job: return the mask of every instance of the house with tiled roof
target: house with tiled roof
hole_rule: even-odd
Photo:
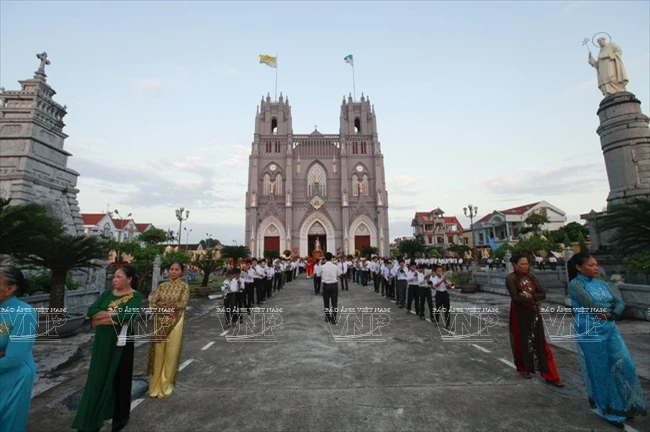
[[[519,238],[521,229],[526,226],[524,221],[530,214],[541,210],[545,211],[547,216],[551,221],[547,224],[543,225],[540,229],[553,231],[558,229],[565,225],[567,219],[565,212],[549,203],[545,201],[540,201],[502,210],[496,210],[482,217],[474,222],[473,228],[474,244],[478,247],[486,247],[490,246],[490,239],[497,245],[506,243],[513,244],[517,242]]]
[[[137,223],[132,219],[114,219],[110,213],[85,213],[81,215],[83,221],[84,233],[89,236],[93,235],[116,240],[120,242],[133,240],[138,236],[152,227],[152,223]]]
[[[456,216],[444,216],[444,211],[439,208],[426,212],[416,212],[411,224],[414,236],[423,240],[427,246],[448,248],[451,244],[462,244],[462,238],[463,228]]]

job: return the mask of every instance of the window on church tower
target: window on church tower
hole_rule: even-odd
[[[271,124],[271,134],[273,135],[277,135],[278,130],[277,132],[278,123],[276,118],[273,118]]]
[[[361,127],[360,118],[356,117],[354,121],[355,133],[357,134],[361,134]]]
[[[318,195],[322,197],[326,197],[326,190],[327,182],[326,173],[323,167],[319,164],[314,164],[310,169],[307,176],[308,182],[308,195],[311,196]]]
[[[280,153],[281,146],[280,142],[276,142],[275,145],[275,153]]]
[[[365,154],[367,153],[366,144],[367,143],[363,142],[361,144],[361,154]]]
[[[263,180],[263,187],[264,195],[270,195],[270,188],[271,190],[270,182],[270,178],[269,174],[265,174]]]
[[[356,142],[352,144],[352,153],[354,154],[358,154],[358,142],[357,144]]]
[[[367,196],[369,195],[368,186],[368,179],[367,175],[364,174],[363,176],[362,187],[362,191],[363,195]]]
[[[266,144],[266,151],[267,153],[271,153],[272,151],[272,143],[268,142]]]

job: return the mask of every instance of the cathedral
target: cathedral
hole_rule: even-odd
[[[263,98],[256,114],[254,140],[249,158],[248,185],[246,196],[246,243],[255,257],[263,257],[265,251],[276,250],[281,254],[288,249],[295,256],[312,256],[314,252],[325,252],[351,254],[365,246],[377,247],[379,256],[389,256],[388,197],[386,187],[383,156],[378,138],[375,111],[369,100],[362,95],[357,102],[350,96],[343,100],[340,113],[340,128],[338,134],[323,134],[316,130],[309,134],[293,134],[290,101],[281,95],[275,102],[269,96]]]

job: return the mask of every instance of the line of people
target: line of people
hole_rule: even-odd
[[[356,259],[341,256],[334,260],[332,253],[326,253],[325,258],[315,265],[313,281],[315,295],[322,295],[324,301],[325,321],[335,323],[338,303],[338,283],[341,291],[347,291],[351,281],[361,286],[367,286],[372,282],[375,292],[395,302],[401,308],[406,308],[406,313],[410,314],[413,305],[417,314],[423,321],[425,318],[425,302],[429,313],[431,321],[437,324],[442,320],[446,329],[450,329],[450,299],[448,290],[456,288],[446,277],[444,267],[411,260],[407,268],[405,259],[399,257],[392,261],[374,256],[370,261],[363,258]],[[432,289],[436,294],[432,297]],[[454,265],[449,261],[448,266]],[[433,304],[435,299],[435,309]]]

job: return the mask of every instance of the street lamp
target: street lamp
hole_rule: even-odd
[[[191,229],[188,231],[186,227],[184,228],[183,228],[186,233],[186,251],[188,250],[189,242],[189,236],[193,229]]]
[[[473,230],[473,218],[477,215],[478,207],[469,204],[468,207],[464,207],[463,210],[465,216],[470,218],[470,235],[471,235],[473,250],[475,245]],[[476,265],[478,268],[478,254],[473,252],[473,257]]]
[[[117,209],[115,209],[114,212],[120,219],[124,219],[128,218],[132,216],[132,213],[129,213],[126,217],[122,217]],[[121,242],[122,238],[122,233],[124,226],[122,225],[120,225],[118,229],[119,229],[118,243],[119,242]]]
[[[189,217],[189,210],[187,210],[183,207],[179,207],[181,208],[175,210],[175,214],[178,221],[179,219],[178,243],[179,248],[181,244],[182,222],[187,220]],[[185,216],[182,215],[185,210]]]

